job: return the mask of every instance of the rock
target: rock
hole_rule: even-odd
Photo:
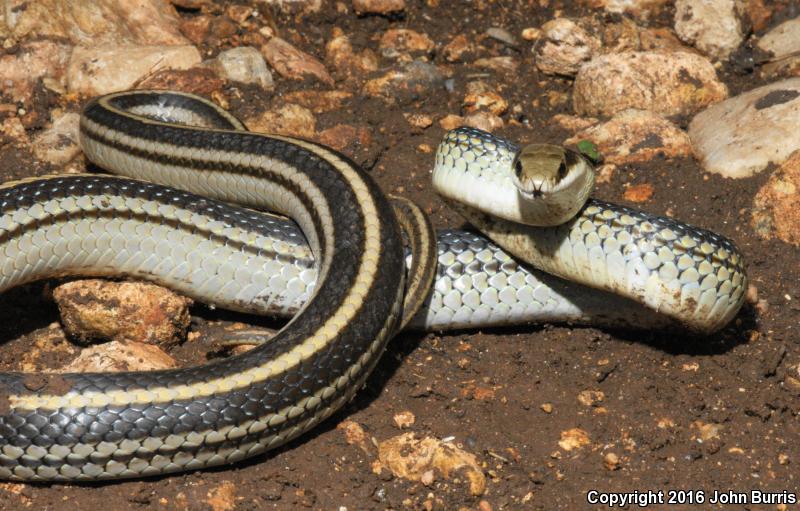
[[[770,61],[763,65],[762,70],[763,74],[800,74],[800,17],[783,22],[775,27],[763,36],[758,42],[756,46],[758,50],[770,55]]]
[[[600,49],[602,45],[601,40],[589,32],[574,21],[566,18],[557,18],[546,23],[541,27],[542,35],[533,48],[537,68],[547,74],[574,76],[578,71],[581,65],[590,60]]]
[[[605,399],[605,395],[602,391],[590,390],[586,390],[579,392],[577,398],[580,403],[585,406],[596,406]]]
[[[406,433],[381,442],[378,447],[378,458],[382,467],[388,468],[395,476],[414,481],[420,481],[425,473],[432,470],[446,479],[450,479],[457,474],[464,474],[469,482],[470,493],[475,496],[482,495],[486,489],[486,480],[482,469],[475,456],[451,444],[429,437],[417,439],[413,433]]]
[[[618,455],[612,452],[608,452],[610,453],[605,454],[603,458],[603,463],[606,469],[612,471],[620,469],[620,461]]]
[[[751,224],[756,233],[764,239],[771,239],[776,237],[782,241],[800,247],[800,149],[791,155],[758,191],[754,199]]]
[[[623,194],[623,198],[628,201],[635,203],[643,203],[648,201],[654,193],[654,187],[648,183],[639,184],[628,186]]]
[[[467,92],[462,104],[465,112],[472,113],[482,110],[484,110],[496,116],[501,115],[507,111],[508,107],[508,102],[496,92],[490,89],[482,82],[471,82],[467,84]]]
[[[353,8],[357,14],[361,15],[368,14],[372,14],[389,15],[398,13],[405,10],[405,0],[353,0],[352,2]]]
[[[257,132],[281,134],[300,137],[310,139],[316,135],[316,118],[310,110],[297,104],[286,103],[276,110],[269,110],[262,113],[257,117],[248,119],[244,122],[250,130]]]
[[[605,12],[613,14],[629,14],[639,19],[647,19],[660,12],[673,2],[670,0],[583,0],[588,6],[597,9],[603,9]]]
[[[576,144],[581,140],[588,140],[595,144],[604,158],[605,162],[619,165],[645,162],[660,154],[666,158],[687,157],[692,154],[692,146],[688,134],[663,117],[653,112],[632,109],[628,109],[617,114],[607,122],[588,127],[578,132],[572,137],[565,141],[565,144]]]
[[[333,85],[333,80],[324,65],[314,57],[298,49],[286,41],[278,37],[273,37],[259,49],[262,54],[273,69],[283,77],[294,80],[303,80],[309,77],[314,78],[328,85]]]
[[[435,46],[433,41],[426,34],[407,29],[390,29],[385,32],[381,38],[379,45],[385,57],[393,58],[403,54],[411,53],[424,54],[429,54],[433,51]]]
[[[0,56],[0,84],[2,84],[3,92],[17,102],[27,102],[32,95],[33,84],[39,79],[46,78],[53,80],[63,85],[65,72],[68,64],[71,48],[67,45],[52,41],[43,40],[22,43],[14,53],[7,53]]]
[[[33,151],[38,159],[57,165],[61,165],[67,163],[80,153],[80,148],[78,144],[78,136],[80,115],[76,113],[66,113],[56,118],[50,127],[36,137],[32,146]]]
[[[578,428],[572,428],[572,429],[561,432],[558,444],[563,450],[569,452],[573,450],[578,449],[590,444],[590,439],[588,434],[585,430]]]
[[[502,72],[516,72],[519,66],[519,61],[512,57],[508,56],[497,56],[499,57],[481,58],[474,61],[474,66]]]
[[[369,96],[378,97],[390,103],[397,102],[403,103],[411,100],[415,100],[430,94],[435,90],[444,87],[444,78],[437,68],[432,64],[416,60],[398,69],[391,70],[382,76],[366,82],[363,88],[363,93]]]
[[[342,431],[345,437],[345,441],[350,445],[358,446],[365,454],[372,456],[375,454],[374,444],[371,442],[369,437],[361,425],[353,421],[345,420],[338,425],[336,429]]]
[[[90,96],[99,95],[131,88],[146,77],[164,69],[187,69],[199,63],[201,59],[199,51],[191,44],[181,46],[111,46],[91,47],[77,46],[72,53],[67,72],[67,85],[69,91]]]
[[[557,114],[552,116],[550,120],[552,124],[555,124],[567,131],[574,133],[588,128],[595,125],[600,121],[596,118],[591,117],[585,118],[567,114]]]
[[[190,42],[179,32],[180,20],[175,10],[168,2],[161,0],[97,0],[90,2],[75,0],[49,0],[23,1],[16,0],[18,6],[6,5],[6,23],[13,37],[18,40],[38,38],[44,40],[67,40],[73,44],[90,47],[134,45],[161,46],[184,45]],[[121,61],[127,64],[135,62],[135,56]]]
[[[429,127],[433,124],[433,120],[431,116],[423,114],[413,113],[403,113],[404,116],[410,125],[416,128],[421,129],[425,129]]]
[[[349,156],[353,157],[358,149],[369,147],[372,143],[372,135],[369,129],[365,127],[360,127],[344,124],[339,124],[318,133],[317,140],[324,145],[331,147]]]
[[[770,163],[781,164],[792,153],[800,148],[800,132],[797,128],[797,121],[800,116],[800,78],[792,78],[754,89],[712,106],[695,116],[689,126],[689,133],[695,154],[706,171],[733,178],[748,177],[765,169]]]
[[[333,37],[326,45],[326,62],[339,72],[349,78],[357,77],[378,70],[378,57],[372,50],[366,49],[358,53],[355,53],[349,38],[338,28],[333,31]]]
[[[442,49],[442,53],[446,61],[453,63],[463,61],[465,54],[473,51],[473,47],[472,45],[464,34],[459,34],[449,41]]]
[[[270,90],[274,87],[273,76],[267,68],[266,63],[259,51],[251,47],[238,47],[221,52],[214,60],[212,66],[224,78],[234,81],[251,84],[256,84],[266,90]]]
[[[175,360],[156,345],[139,342],[131,342],[113,341],[83,349],[77,358],[62,368],[61,372],[110,372],[133,371],[148,371],[173,368],[177,367]]]
[[[521,33],[522,38],[527,41],[533,41],[539,39],[542,35],[541,29],[533,27],[528,27],[523,29]]]
[[[167,289],[153,284],[141,282],[116,282],[94,279],[68,282],[53,289],[53,296],[59,308],[62,322],[68,334],[73,338],[86,342],[100,339],[124,342],[128,341],[154,343],[169,347],[184,340],[190,319],[188,308],[192,303],[190,299],[179,296]]]
[[[415,415],[410,411],[405,410],[394,415],[393,420],[396,426],[401,429],[408,428],[414,424],[416,419]]]
[[[309,109],[316,114],[333,111],[342,108],[343,104],[354,95],[350,92],[339,90],[326,91],[306,90],[301,90],[283,94],[283,100],[288,103],[294,103]]]
[[[739,0],[675,0],[675,20],[674,29],[680,39],[694,46],[707,55],[720,60],[726,59],[742,42],[745,36],[741,20],[744,15],[744,3]]]
[[[486,30],[486,36],[490,38],[500,42],[507,46],[511,47],[515,47],[517,44],[517,42],[513,35],[505,29],[501,27],[491,27]]]
[[[17,147],[28,147],[30,143],[25,127],[19,117],[14,116],[4,119],[0,125],[0,133],[2,136],[0,139],[3,145],[10,142]]]
[[[165,69],[145,78],[137,84],[136,89],[171,89],[206,96],[210,96],[214,99],[219,99],[220,90],[226,83],[213,69],[201,67],[195,67],[185,70]]]
[[[717,77],[714,67],[707,59],[695,54],[684,52],[625,52],[596,57],[582,66],[575,79],[573,94],[573,108],[579,116],[609,116],[629,108],[653,111],[665,115],[686,115],[727,97],[727,88]]]
[[[234,482],[226,480],[210,489],[206,493],[206,498],[204,502],[210,507],[211,511],[232,511],[237,507],[237,503],[241,500],[241,497],[237,497],[237,486]]]
[[[500,117],[484,112],[480,112],[463,117],[452,114],[446,116],[439,121],[439,126],[446,130],[451,130],[461,126],[466,126],[475,128],[490,132],[494,131],[503,127],[504,123]]]
[[[259,0],[259,2],[267,5],[274,6],[282,12],[289,14],[305,14],[318,12],[321,9],[323,0]]]
[[[204,42],[210,33],[211,28],[212,16],[208,15],[201,15],[181,20],[180,29],[181,33],[194,44],[200,44]]]

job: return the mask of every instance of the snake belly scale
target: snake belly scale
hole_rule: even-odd
[[[340,154],[307,141],[242,132],[240,123],[211,103],[186,94],[140,91],[110,95],[90,102],[81,119],[82,147],[90,160],[104,168],[189,191],[179,192],[163,186],[111,176],[87,175],[51,177],[6,184],[0,190],[0,240],[5,257],[0,280],[3,289],[36,279],[65,274],[120,274],[152,279],[197,298],[246,311],[271,271],[261,261],[274,242],[252,208],[268,208],[296,220],[319,259],[319,276],[313,296],[286,328],[261,346],[241,355],[198,367],[139,373],[35,375],[0,373],[0,479],[74,481],[146,476],[233,462],[277,446],[305,432],[347,402],[363,382],[398,325],[404,284],[402,239],[392,208],[368,175]]]

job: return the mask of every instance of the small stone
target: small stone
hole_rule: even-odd
[[[577,398],[579,402],[585,406],[596,406],[605,399],[605,395],[602,391],[588,390],[584,390],[579,393]]]
[[[405,0],[352,0],[353,8],[357,14],[361,15],[366,14],[371,14],[388,15],[402,12],[405,8]]]
[[[193,44],[200,44],[204,42],[210,33],[212,17],[208,15],[201,15],[181,20],[180,27],[181,33],[190,40]]]
[[[694,117],[688,130],[695,154],[706,171],[732,178],[747,178],[763,170],[771,163],[780,165],[795,151],[800,149],[800,132],[797,128],[797,120],[800,115],[800,78],[792,78],[757,88],[711,106]]]
[[[433,119],[429,115],[421,114],[412,114],[404,113],[404,116],[410,125],[417,128],[421,129],[425,129],[429,127],[433,124]]]
[[[213,69],[202,67],[194,67],[186,70],[175,70],[169,69],[160,71],[142,80],[137,87],[144,89],[171,89],[205,96],[209,96],[226,109],[225,102],[219,101],[221,88],[226,84]]]
[[[420,480],[421,483],[426,486],[431,486],[435,480],[434,470],[427,470],[421,475]]]
[[[534,47],[536,65],[539,70],[547,74],[574,76],[583,64],[589,61],[601,48],[602,42],[574,21],[566,18],[558,18],[545,23],[542,27],[542,36]]]
[[[550,415],[553,411],[553,405],[550,403],[543,403],[540,407],[541,410]]]
[[[717,78],[715,69],[707,59],[695,54],[684,52],[624,52],[596,57],[582,66],[576,77],[573,89],[573,108],[579,116],[610,116],[625,109],[632,108],[652,111],[666,116],[690,114],[727,97],[727,87]]]
[[[741,20],[744,16],[743,3],[736,0],[705,0],[701,2],[693,0],[675,0],[675,31],[682,40],[694,46],[704,53],[716,59],[726,59],[742,42],[745,36]]]
[[[253,118],[247,119],[245,123],[250,130],[257,132],[281,134],[305,138],[313,138],[316,134],[316,118],[310,110],[299,105],[286,103],[276,110],[268,110]]]
[[[610,452],[605,455],[603,459],[603,463],[606,469],[612,471],[620,469],[620,461],[618,456],[614,452]]]
[[[359,127],[343,124],[338,124],[319,133],[317,140],[324,145],[331,147],[352,157],[359,148],[369,147],[372,143],[372,135],[369,129],[365,127]]]
[[[262,55],[255,48],[249,47],[237,47],[220,53],[213,62],[213,66],[222,77],[229,80],[245,83],[259,85],[262,89],[271,90],[274,85],[273,78]]]
[[[775,27],[761,37],[756,46],[758,50],[770,56],[769,62],[765,63],[762,68],[762,72],[766,75],[787,74],[797,74],[800,69],[800,16],[786,21]]]
[[[461,477],[466,477],[469,483],[469,491],[474,496],[481,496],[486,491],[486,479],[482,468],[473,454],[469,453],[450,443],[446,443],[434,438],[429,437],[417,439],[413,433],[405,433],[379,443],[378,450],[378,457],[382,466],[388,468],[395,476],[414,481],[420,481],[424,474],[430,470],[440,473],[444,479],[450,479],[457,474]]]
[[[192,300],[179,296],[165,288],[153,284],[141,282],[114,282],[96,279],[67,282],[53,289],[53,296],[58,306],[64,328],[70,336],[85,343],[101,339],[105,340],[156,343],[166,347],[180,343],[185,337],[190,319],[188,308]]]
[[[596,168],[596,175],[595,182],[599,184],[612,182],[611,181],[618,168],[617,165],[607,163],[603,164]]]
[[[318,114],[333,111],[342,108],[343,104],[354,95],[350,92],[339,90],[324,91],[310,90],[302,90],[285,93],[283,96],[283,100],[288,103],[294,103],[311,110],[314,114]]]
[[[366,49],[358,53],[354,52],[352,45],[348,36],[343,33],[340,29],[334,29],[334,36],[326,45],[326,61],[336,70],[349,78],[358,76],[378,70],[378,57],[372,50]]]
[[[672,4],[672,0],[582,0],[582,2],[595,9],[602,9],[606,12],[612,14],[629,14],[639,19],[645,20],[662,11],[666,7]]]
[[[211,509],[211,511],[233,511],[237,506],[236,484],[231,481],[223,481],[207,491],[205,502]]]
[[[509,47],[514,47],[517,43],[515,39],[512,34],[505,29],[500,27],[490,27],[486,32],[486,36],[490,38],[498,41]]]
[[[252,7],[244,5],[231,5],[226,8],[225,14],[231,19],[241,25],[245,23],[256,11]]]
[[[413,413],[409,411],[404,411],[398,413],[394,415],[393,419],[397,427],[401,429],[407,428],[413,425],[416,419]]]
[[[407,29],[390,29],[385,32],[381,38],[379,46],[383,52],[384,56],[393,57],[406,53],[419,53],[428,54],[432,52],[435,46],[433,41],[426,34]]]
[[[576,132],[580,130],[584,130],[595,125],[600,121],[596,118],[591,117],[587,118],[566,114],[557,114],[551,117],[551,122],[557,125],[563,129],[570,132]]]
[[[157,346],[147,343],[128,341],[113,341],[83,349],[77,358],[62,368],[61,372],[110,372],[133,371],[148,371],[175,368],[177,364],[174,359]]]
[[[365,453],[371,456],[374,454],[375,450],[374,446],[369,437],[361,425],[353,421],[345,420],[339,424],[336,428],[344,433],[346,442],[350,445],[354,445],[360,448]]]
[[[610,121],[583,129],[565,141],[565,144],[576,144],[581,140],[588,140],[595,144],[607,163],[620,165],[625,164],[646,162],[657,156],[669,158],[691,157],[692,147],[690,139],[686,133],[661,115],[648,111],[629,109],[616,114]]]
[[[478,507],[479,511],[493,511],[493,509],[489,502],[485,500],[481,500],[478,505]]]
[[[58,117],[53,121],[52,125],[36,138],[32,147],[34,153],[38,159],[57,165],[63,165],[71,160],[81,152],[78,144],[80,115],[76,113],[67,113]]]
[[[442,53],[446,61],[451,63],[462,61],[466,53],[471,52],[473,48],[466,36],[463,34],[459,34],[449,41],[442,49]]]
[[[776,237],[784,242],[800,247],[800,150],[793,153],[768,180],[757,193],[753,203],[751,224],[756,233],[764,239],[771,239]],[[756,292],[755,296],[756,304],[758,300]]]
[[[323,64],[314,57],[296,48],[286,41],[278,37],[273,37],[260,48],[261,53],[273,69],[283,77],[294,80],[303,80],[312,77],[327,85],[333,85],[333,79]]]
[[[529,27],[522,30],[521,35],[522,38],[527,41],[533,41],[539,39],[542,35],[542,31],[538,28],[533,27]]]
[[[563,450],[569,452],[573,450],[581,448],[591,443],[588,433],[584,430],[579,428],[572,428],[572,429],[561,432],[561,438],[558,444]]]
[[[26,147],[30,144],[24,125],[19,117],[7,117],[0,125],[0,134],[9,139],[18,147]],[[6,143],[5,139],[3,142]]]
[[[131,88],[145,78],[165,69],[187,69],[200,63],[201,58],[197,49],[191,45],[180,46],[136,46],[74,47],[67,71],[67,87],[70,92],[94,96]]]
[[[512,57],[506,56],[501,56],[499,57],[483,58],[477,59],[474,63],[475,66],[501,72],[509,72],[511,73],[516,72],[519,66],[519,62]]]
[[[698,431],[699,437],[703,442],[707,442],[718,439],[720,438],[720,434],[723,428],[722,425],[711,423],[705,423],[701,421],[696,421],[692,423],[692,427]]]
[[[652,196],[654,192],[654,188],[651,184],[643,183],[642,184],[632,185],[625,190],[623,197],[627,200],[634,203],[642,203],[648,201]]]
[[[20,44],[17,51],[0,55],[0,82],[3,86],[3,93],[16,102],[27,102],[32,98],[34,85],[38,79],[49,78],[62,86],[65,79],[65,74],[72,49],[66,45],[51,41],[28,41]]]
[[[484,110],[496,116],[498,116],[506,112],[508,108],[508,103],[504,98],[494,91],[483,91],[479,92],[468,92],[463,101],[464,112],[471,113],[478,111]]]
[[[431,94],[434,90],[443,86],[444,79],[439,70],[432,64],[420,61],[414,61],[400,68],[391,70],[382,76],[366,82],[363,88],[364,94],[382,99],[389,103],[413,101],[427,95]]]

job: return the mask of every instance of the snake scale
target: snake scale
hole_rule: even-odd
[[[339,153],[302,139],[245,132],[240,122],[209,101],[187,94],[159,91],[140,91],[108,95],[89,102],[81,119],[81,142],[88,159],[102,167],[137,179],[92,174],[36,178],[0,186],[0,291],[37,279],[76,274],[127,276],[156,281],[203,302],[248,312],[297,314],[276,336],[245,354],[197,367],[142,373],[35,375],[0,373],[0,478],[29,481],[76,481],[148,476],[230,463],[276,447],[312,428],[349,400],[361,385],[400,324],[405,284],[403,266],[414,258],[405,253],[394,209],[367,174]],[[728,241],[714,234],[593,200],[569,223],[555,227],[514,227],[464,207],[461,212],[506,245],[505,250],[477,234],[461,231],[441,231],[438,241],[438,272],[433,292],[410,323],[419,328],[452,328],[536,320],[564,320],[636,323],[664,319],[649,309],[663,311],[694,329],[709,332],[722,326],[738,310],[746,283],[740,255]],[[513,164],[517,147],[487,134],[462,128],[448,135],[437,154],[437,171],[468,171],[462,179],[485,178]],[[518,254],[524,236],[542,237],[544,244],[534,259],[546,259],[570,246],[572,263],[606,278],[587,282],[602,290],[592,294],[519,263],[504,250]],[[597,270],[603,260],[611,268],[629,270],[619,299],[607,293],[620,291],[612,271]],[[661,296],[636,305],[637,293],[661,292]],[[545,269],[566,277],[571,270],[558,262]],[[293,222],[253,210],[267,209],[292,218]]]

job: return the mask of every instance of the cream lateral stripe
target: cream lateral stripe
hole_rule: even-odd
[[[69,392],[64,395],[9,395],[10,407],[20,410],[74,408],[89,406],[127,406],[137,403],[164,403],[176,400],[188,400],[244,388],[277,375],[297,366],[301,362],[313,356],[329,344],[336,334],[350,322],[360,309],[377,272],[378,258],[380,251],[380,227],[377,220],[377,209],[366,184],[350,166],[334,155],[316,145],[292,138],[275,136],[270,138],[291,142],[314,153],[335,166],[348,180],[364,214],[366,245],[356,278],[347,296],[338,310],[329,317],[325,324],[305,341],[278,357],[263,364],[233,375],[193,384],[128,391],[120,390],[104,392]],[[161,155],[168,145],[148,142],[147,149]],[[117,132],[117,140],[130,143],[133,139]],[[217,152],[231,162],[235,153]],[[265,162],[271,161],[262,157]],[[284,176],[291,180],[292,176]]]

